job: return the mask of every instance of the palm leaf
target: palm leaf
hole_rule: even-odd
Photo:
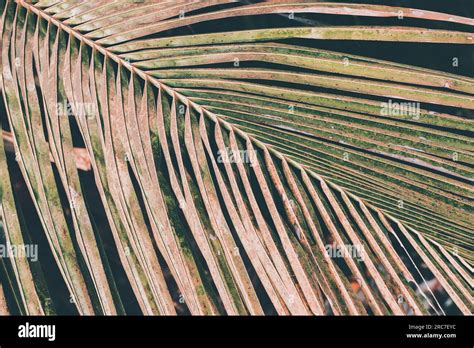
[[[440,45],[474,44],[473,19],[425,10],[375,5],[322,2],[248,4],[223,1],[41,1],[1,0],[1,91],[4,101],[3,140],[0,144],[0,236],[5,244],[21,246],[29,241],[40,245],[39,263],[21,258],[0,259],[0,313],[39,314],[243,314],[371,314],[380,315],[472,313],[472,193],[474,82],[473,78],[394,62],[316,48],[314,43],[336,40],[428,43]],[[400,20],[400,25],[354,25],[334,26],[307,21],[307,14],[350,17]],[[416,114],[384,114],[382,110],[394,99],[423,105]],[[349,251],[356,246],[360,257],[333,257],[328,251]],[[402,18],[410,18],[421,26],[404,25]],[[280,16],[281,22],[267,22],[267,16]],[[247,27],[247,19],[262,25]]]

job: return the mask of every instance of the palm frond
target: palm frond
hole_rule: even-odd
[[[21,258],[0,259],[0,313],[37,314],[230,314],[312,314],[361,315],[446,314],[446,297],[453,303],[452,313],[472,314],[473,138],[474,78],[315,47],[310,43],[337,40],[427,43],[440,45],[474,44],[473,19],[425,10],[375,5],[320,2],[247,4],[224,1],[1,1],[1,86],[6,110],[1,118],[4,134],[0,147],[0,237],[4,243],[17,247],[32,242],[41,246],[38,262]],[[400,20],[400,25],[331,25],[294,21],[295,16],[310,14]],[[402,100],[418,106],[416,114],[383,112]],[[330,256],[331,252],[350,252],[354,246],[358,257]],[[405,26],[402,18],[410,18],[425,27]],[[248,29],[245,19],[263,22]],[[278,14],[282,21],[270,22],[265,19]]]

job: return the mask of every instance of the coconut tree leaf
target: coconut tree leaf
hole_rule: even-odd
[[[0,157],[0,237],[3,243],[20,246],[35,242],[42,248],[37,262],[29,258],[0,259],[0,313],[38,314],[251,315],[338,315],[473,314],[472,271],[473,168],[473,77],[319,47],[319,43],[352,41],[396,45],[407,43],[445,47],[473,45],[473,18],[421,9],[390,6],[328,2],[278,2],[244,3],[228,1],[117,1],[1,0],[1,59],[0,90],[2,95]],[[336,18],[358,19],[349,25],[334,25]]]

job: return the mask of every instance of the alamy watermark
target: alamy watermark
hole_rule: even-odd
[[[94,103],[81,103],[79,102],[75,103],[71,103],[64,101],[61,103],[56,103],[57,112],[59,116],[68,116],[68,117],[76,115],[82,117],[93,118],[95,114]]]
[[[355,245],[349,244],[345,245],[329,244],[325,246],[326,252],[326,256],[329,258],[351,258],[355,259],[359,261],[364,261],[364,249],[363,245]]]
[[[217,155],[218,153],[217,162],[220,163],[247,163],[252,165],[257,162],[257,155],[255,150],[234,150],[230,148],[225,148],[225,150],[218,150]]]
[[[420,117],[420,102],[393,102],[390,98],[389,101],[381,103],[381,116],[409,116],[416,120]]]
[[[0,244],[0,258],[27,258],[34,262],[38,261],[38,244],[23,244],[13,245],[7,242],[6,244]]]

